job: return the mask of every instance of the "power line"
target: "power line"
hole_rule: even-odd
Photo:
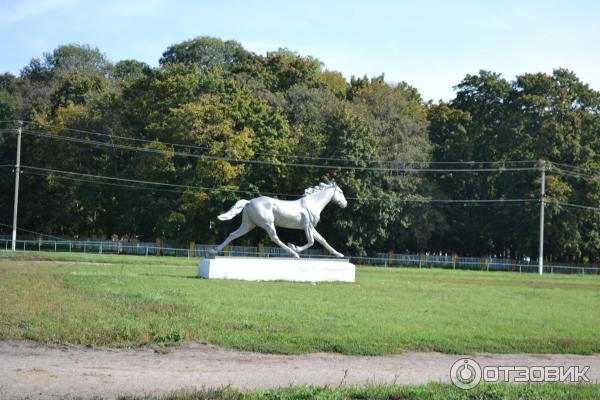
[[[156,191],[163,192],[179,193],[183,193],[186,191],[184,190],[164,189],[147,187],[132,185],[120,184],[108,182],[104,182],[93,180],[76,178],[65,176],[58,175],[54,175],[53,178],[56,178],[66,180],[104,185],[117,187],[138,189],[142,190],[146,190],[154,192]],[[33,172],[26,172],[27,175],[32,175],[44,177],[48,177],[50,175],[46,174]]]
[[[156,143],[158,141],[139,138],[129,137],[91,131],[71,128],[61,126],[36,124],[31,121],[26,121],[26,123],[31,123],[43,128],[48,127],[76,132],[89,134],[111,138],[111,140],[115,138],[125,140],[135,141],[143,143]],[[255,155],[259,155],[281,157],[287,157],[303,159],[322,160],[361,162],[371,162],[375,163],[380,162],[387,162],[389,161],[372,160],[352,159],[306,156],[301,156],[290,154],[284,154],[286,155],[270,153],[254,152]],[[159,143],[174,147],[180,147],[190,149],[210,150],[210,147],[185,144],[181,144],[169,142],[159,141]],[[429,164],[429,161],[413,161],[405,163],[420,163]]]
[[[375,163],[405,165],[412,164],[433,165],[437,164],[442,165],[479,165],[510,164],[524,164],[537,163],[539,160],[524,160],[472,161],[404,161],[370,160],[351,158],[318,157],[310,156],[304,156],[269,153],[262,153],[256,152],[253,154],[275,157],[288,157],[300,159],[358,162]],[[58,129],[107,137],[111,139],[118,139],[142,142],[143,143],[159,143],[169,146],[193,149],[209,150],[209,146],[200,146],[152,140],[122,136],[67,127],[47,124],[41,124],[31,121],[22,121],[27,124],[32,124],[44,128],[48,127]],[[549,160],[550,164],[578,170],[582,174],[586,174],[591,175],[593,170],[579,167],[572,165]],[[16,120],[0,120],[0,122],[19,122]],[[3,130],[13,131],[13,129],[7,128]]]
[[[515,202],[509,201],[499,201],[492,203],[448,203],[450,204],[442,203],[431,203],[431,205],[435,205],[437,207],[490,207],[494,206],[509,207],[511,206],[516,207],[520,207],[524,206],[531,205],[539,201],[536,199],[515,199]]]
[[[571,177],[587,179],[592,179],[596,178],[596,175],[585,174],[572,171],[565,170],[558,168],[553,168],[548,171],[551,173],[556,173],[563,176],[567,176]]]
[[[537,199],[501,199],[489,201],[485,200],[467,200],[421,199],[401,199],[395,201],[401,201],[421,203],[451,203],[449,204],[439,204],[442,205],[464,205],[469,204],[469,206],[502,205],[499,203],[506,203],[503,205],[519,205],[512,203],[523,202],[537,202]],[[180,190],[162,189],[133,185],[119,184],[94,180],[76,178],[65,176],[55,175],[53,178],[63,179],[73,181],[88,183],[111,186],[133,189],[178,193],[184,193],[186,190]],[[32,172],[26,172],[27,175],[32,175],[45,177],[50,176],[47,174]],[[356,200],[366,200],[363,198],[348,197],[347,199]],[[375,198],[369,200],[385,200]],[[282,196],[293,196],[284,194]],[[273,194],[271,195],[282,195],[283,194]],[[297,198],[299,195],[293,195]]]
[[[45,234],[38,232],[33,231],[21,228],[16,228],[21,231],[38,235],[56,239],[64,240],[66,239],[62,238],[55,236]],[[12,228],[12,225],[4,224],[5,223],[0,223],[1,226]]]
[[[559,166],[565,168],[570,168],[572,169],[581,171],[581,173],[591,175],[593,172],[593,170],[579,167],[573,165],[550,161],[550,164]]]
[[[241,159],[230,157],[184,153],[173,150],[169,151],[144,147],[139,147],[71,137],[67,136],[56,135],[33,131],[25,130],[24,134],[85,144],[89,144],[135,151],[172,156],[178,156],[209,160],[218,160],[232,162],[268,165],[282,167],[286,166],[291,167],[312,168],[325,169],[360,170],[396,172],[497,172],[520,171],[538,171],[537,167],[514,167],[492,168],[401,168],[379,167],[364,167],[314,164],[273,162],[261,160]]]
[[[427,199],[422,202],[429,202],[436,203],[434,202],[455,203],[504,203],[527,202],[537,202],[540,200],[529,198],[522,199],[439,199],[441,200],[435,199]],[[420,200],[413,200],[418,202]]]
[[[221,188],[215,188],[192,185],[172,184],[168,183],[133,179],[89,174],[69,171],[65,171],[47,168],[22,165],[22,168],[26,169],[50,172],[64,174],[86,177],[104,179],[121,182],[136,183],[161,186],[166,187],[175,187],[185,189],[195,189],[207,191],[218,191],[247,194],[256,194],[256,192],[244,190]],[[291,194],[287,194],[264,192],[262,193],[268,195],[294,196],[297,197],[297,195]]]
[[[461,207],[502,206],[519,206],[523,203],[539,202],[537,199],[501,199],[489,201],[483,200],[460,200],[428,199],[418,200],[420,199],[395,199],[394,201],[419,203],[424,204],[434,204],[441,207],[457,206]],[[134,185],[118,184],[109,182],[105,182],[93,180],[75,178],[66,176],[55,175],[53,178],[61,179],[79,182],[118,187],[151,191],[178,193],[185,193],[184,190],[161,189]],[[32,172],[26,172],[27,175],[32,175],[44,177],[50,176],[47,174],[38,173]],[[349,197],[346,199],[355,200],[366,200],[361,198]],[[375,198],[370,200],[384,200]],[[294,196],[298,199],[298,194]]]
[[[551,204],[559,205],[561,206],[570,207],[588,210],[595,211],[600,211],[600,208],[597,207],[587,206],[571,203],[566,202],[554,201],[546,201],[546,203]]]
[[[302,156],[290,154],[280,154],[272,153],[254,152],[255,155],[259,155],[273,157],[287,157],[299,159],[324,160],[335,161],[360,162],[373,163],[398,164],[400,165],[415,164],[428,165],[432,164],[447,165],[456,165],[461,164],[463,165],[488,164],[492,165],[501,163],[518,164],[528,164],[538,162],[535,160],[512,160],[490,161],[408,161],[386,160],[370,160],[351,158],[317,157],[313,156]],[[156,143],[156,141],[152,140],[122,136],[85,130],[52,125],[44,125],[35,123],[31,121],[24,121],[25,123],[32,124],[43,128],[47,127],[81,133],[96,135],[110,138],[111,140],[116,138],[124,140],[137,141],[143,143]],[[209,146],[201,146],[159,141],[159,143],[170,146],[191,149],[210,150]]]
[[[20,121],[18,120],[0,120],[0,123],[17,123]],[[26,122],[24,121],[23,121],[21,122]]]
[[[216,191],[241,193],[254,195],[258,193],[250,191],[234,189],[202,187],[193,185],[188,185],[172,184],[161,182],[138,180],[134,179],[113,177],[58,170],[47,168],[29,166],[23,165],[22,168],[27,169],[55,173],[79,176],[117,181],[122,182],[135,183],[151,185],[156,185],[170,187],[175,187],[187,189],[196,189],[208,191]],[[389,201],[421,203],[453,203],[457,204],[478,203],[484,204],[489,203],[498,203],[537,202],[537,199],[444,199],[404,199],[372,198],[347,197],[348,200],[367,201]],[[293,194],[262,192],[261,195],[282,196],[298,198],[300,196]],[[102,183],[93,181],[89,183]]]

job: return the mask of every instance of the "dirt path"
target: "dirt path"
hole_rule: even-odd
[[[420,384],[431,382],[448,382],[451,365],[462,356],[428,352],[412,352],[399,355],[380,357],[347,356],[332,354],[314,354],[295,356],[272,355],[232,351],[199,344],[191,344],[172,349],[164,355],[151,349],[126,350],[122,349],[89,349],[77,347],[59,348],[28,342],[0,342],[0,399],[27,398],[53,399],[71,396],[113,398],[125,394],[158,394],[192,388],[231,386],[241,389],[284,387],[295,385],[325,385],[381,383]],[[480,354],[471,356],[482,365],[527,366],[537,365],[568,366],[572,365],[591,366],[587,375],[592,382],[600,382],[600,356],[509,354],[511,355]]]

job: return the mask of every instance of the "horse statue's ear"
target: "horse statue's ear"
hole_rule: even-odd
[[[333,178],[330,182],[330,184],[334,186],[335,187],[337,187],[337,185],[334,179]]]

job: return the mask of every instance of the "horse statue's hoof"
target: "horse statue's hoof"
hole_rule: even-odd
[[[344,255],[342,253],[338,253],[334,255],[338,258],[344,258]]]
[[[215,258],[218,254],[218,252],[214,249],[210,249],[208,252],[208,258]]]

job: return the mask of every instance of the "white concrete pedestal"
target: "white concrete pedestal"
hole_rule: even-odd
[[[241,257],[217,257],[212,259],[203,259],[200,263],[198,269],[198,276],[202,278],[215,279],[233,279],[255,281],[271,281],[276,280],[306,282],[335,281],[355,282],[355,266],[344,259],[303,259],[281,258]]]

